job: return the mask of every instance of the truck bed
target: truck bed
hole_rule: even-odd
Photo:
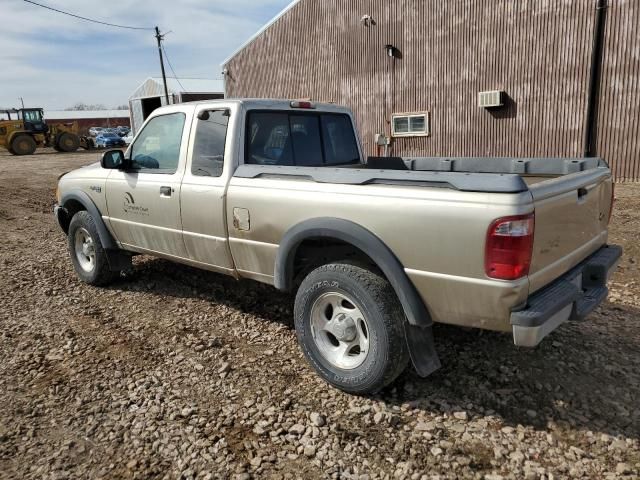
[[[500,201],[518,208],[520,213],[535,212],[536,223],[532,262],[529,277],[529,292],[535,292],[571,269],[607,243],[608,224],[612,195],[611,173],[606,162],[599,158],[482,158],[370,157],[366,165],[310,168],[306,167],[241,165],[233,176],[240,178],[284,179],[314,182],[322,184],[373,186],[378,185],[402,187],[450,189],[470,196],[465,200],[483,206],[488,198],[472,196],[476,193],[513,195],[513,199]],[[434,216],[425,211],[426,228],[440,228],[427,220]]]

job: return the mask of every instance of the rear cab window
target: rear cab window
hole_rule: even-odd
[[[350,117],[346,114],[313,112],[283,111],[249,111],[247,118],[245,164],[262,165],[296,166],[317,167],[361,164],[360,155],[354,130]]]

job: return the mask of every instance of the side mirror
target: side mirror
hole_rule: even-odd
[[[126,160],[124,154],[121,150],[109,150],[104,153],[101,159],[101,167],[105,169],[112,169],[116,170],[125,168],[126,164]]]

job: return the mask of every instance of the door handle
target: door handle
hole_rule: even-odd
[[[160,195],[163,197],[171,197],[172,193],[172,188],[167,186],[164,186],[160,187]]]

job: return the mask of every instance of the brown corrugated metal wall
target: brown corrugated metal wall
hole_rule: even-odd
[[[346,104],[354,110],[367,154],[375,154],[374,133],[389,133],[391,113],[429,111],[431,120],[431,136],[395,139],[391,153],[397,155],[458,156],[583,156],[590,65],[596,4],[591,0],[447,0],[303,0],[227,63],[227,96],[237,97],[309,98]],[[640,162],[636,161],[640,149],[638,41],[639,2],[610,0],[599,114],[599,154],[611,162],[620,179],[640,179]],[[507,107],[491,112],[477,107],[478,91],[504,89],[510,97]],[[391,44],[398,48],[401,58],[388,58],[384,45]],[[369,14],[376,24],[366,27],[360,20]]]
[[[610,0],[604,46],[602,83],[598,122],[598,153],[611,161],[615,176],[620,181],[640,181],[640,0]]]

